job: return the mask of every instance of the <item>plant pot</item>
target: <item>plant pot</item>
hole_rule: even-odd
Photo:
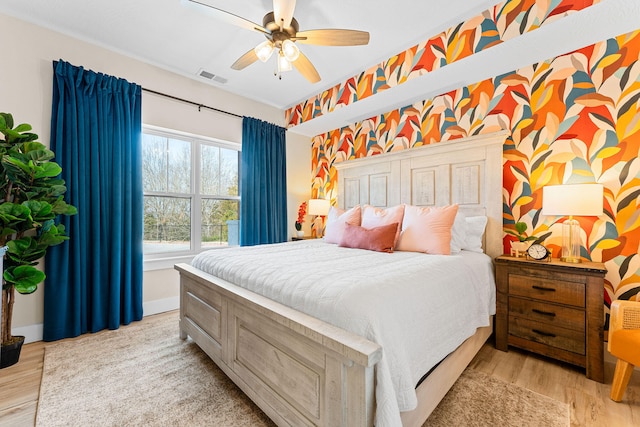
[[[24,342],[25,338],[24,336],[14,336],[14,342],[7,345],[1,345],[0,364],[0,369],[8,367],[13,365],[17,363],[19,359],[22,346]]]
[[[511,248],[511,254],[515,256],[516,257],[521,257],[525,256],[525,253],[531,243],[531,242],[524,241],[526,242],[514,241],[510,242]]]

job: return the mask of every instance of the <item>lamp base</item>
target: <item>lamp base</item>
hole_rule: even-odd
[[[322,217],[318,215],[314,220],[312,227],[315,231],[316,238],[322,238],[323,236],[323,221]]]
[[[581,241],[580,234],[581,230],[578,221],[573,218],[573,216],[569,216],[569,219],[562,224],[562,250],[561,261],[569,263],[580,263],[581,261],[580,253],[581,249]]]

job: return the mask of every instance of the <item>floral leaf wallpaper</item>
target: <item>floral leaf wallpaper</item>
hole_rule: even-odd
[[[503,169],[503,211],[505,229],[513,229],[515,221],[526,222],[531,235],[552,234],[544,242],[558,254],[561,243],[561,218],[541,215],[543,185],[596,182],[604,185],[604,214],[596,218],[579,218],[582,229],[582,256],[592,260],[604,262],[608,271],[605,281],[605,313],[613,299],[627,299],[640,291],[640,63],[640,29],[569,53],[498,76],[314,137],[312,141],[313,197],[333,198],[337,179],[334,164],[341,161],[507,129],[512,135],[504,144]],[[461,25],[442,44],[432,43],[429,51],[442,62],[468,51],[469,37],[461,37],[467,26]],[[516,22],[532,27],[542,22],[532,8],[524,10],[525,6],[540,2],[505,2],[497,18],[518,12]],[[513,31],[503,25],[496,25],[496,30],[488,29],[483,20],[481,26],[488,37]],[[418,66],[415,57],[405,51],[402,61],[410,61],[414,70]],[[543,2],[557,9],[568,2]],[[398,78],[398,73],[385,72],[385,78]],[[506,253],[511,237],[505,234],[504,243]],[[491,44],[485,36],[478,39]],[[359,84],[353,83],[356,93]]]
[[[531,31],[600,2],[600,0],[506,0],[479,15],[445,31],[365,71],[341,84],[335,86],[286,111],[285,118],[289,126],[294,126],[381,92],[427,73]]]

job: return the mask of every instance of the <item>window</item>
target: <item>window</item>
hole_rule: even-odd
[[[240,145],[176,132],[144,127],[142,142],[144,207],[144,227],[143,250],[146,258],[170,257],[193,254],[209,248],[238,244],[239,192],[239,177]]]

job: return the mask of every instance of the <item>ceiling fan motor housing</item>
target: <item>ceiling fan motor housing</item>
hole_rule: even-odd
[[[292,18],[290,25],[281,29],[280,24],[276,23],[275,20],[274,12],[268,12],[263,19],[263,27],[272,33],[264,36],[273,41],[276,47],[280,48],[283,41],[293,38],[295,38],[296,34],[299,30],[299,25],[296,19]]]

